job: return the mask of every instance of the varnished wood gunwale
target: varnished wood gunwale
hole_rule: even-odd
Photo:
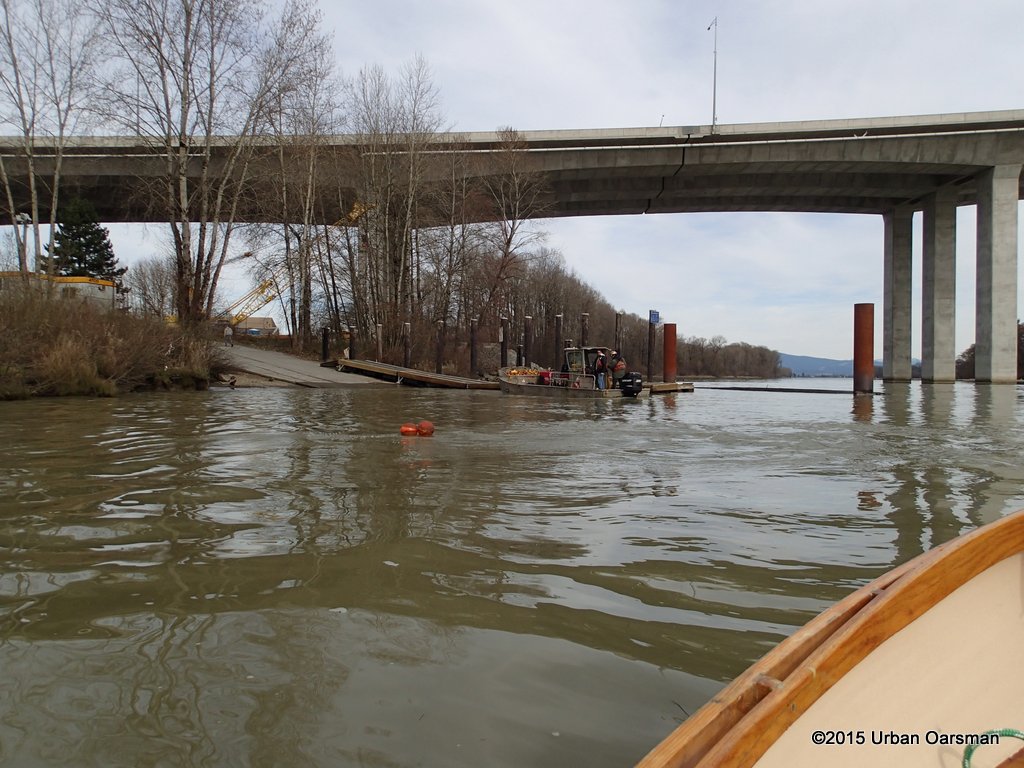
[[[1001,561],[1024,550],[1024,509],[1000,519],[935,548],[879,577],[824,611],[763,657],[661,742],[638,764],[638,768],[709,768],[715,766],[752,767],[778,737],[845,674],[875,649],[966,582]]]
[[[997,768],[1024,768],[1024,748],[1022,748],[1000,764]]]

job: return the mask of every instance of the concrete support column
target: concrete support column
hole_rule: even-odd
[[[884,224],[883,347],[883,379],[887,381],[909,381],[911,377],[911,319],[912,297],[912,231],[913,209],[902,206],[883,214]]]
[[[975,376],[977,382],[996,383],[1016,383],[1017,305],[1018,194],[1021,165],[1008,165],[991,168],[978,175],[976,310],[976,343]]]
[[[931,195],[925,201],[923,216],[922,278],[922,381],[955,381],[955,264],[956,208],[954,190],[942,189]]]

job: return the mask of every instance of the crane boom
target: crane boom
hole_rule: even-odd
[[[279,294],[279,278],[283,277],[286,270],[282,265],[271,276],[263,280],[253,289],[217,315],[217,319],[226,320],[230,325],[234,326],[242,322],[263,307],[275,300]]]

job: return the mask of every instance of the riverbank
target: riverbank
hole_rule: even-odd
[[[211,389],[220,388],[240,389],[257,388],[289,388],[297,385],[267,377],[240,371],[226,371],[210,383]]]
[[[187,331],[159,320],[104,310],[75,299],[65,299],[34,290],[6,290],[0,297],[0,401],[36,397],[77,395],[110,397],[122,393],[142,390],[205,389],[225,366],[213,343],[200,332]]]

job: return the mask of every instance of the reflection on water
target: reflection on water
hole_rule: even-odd
[[[179,766],[629,765],[748,664],[828,604],[901,561],[1024,504],[1020,451],[1024,405],[1019,387],[894,384],[872,397],[707,390],[634,402],[548,403],[490,393],[403,389],[223,391],[130,398],[0,404],[0,671],[0,764],[24,766],[77,764]],[[424,417],[438,424],[435,438],[401,438],[397,426]]]

